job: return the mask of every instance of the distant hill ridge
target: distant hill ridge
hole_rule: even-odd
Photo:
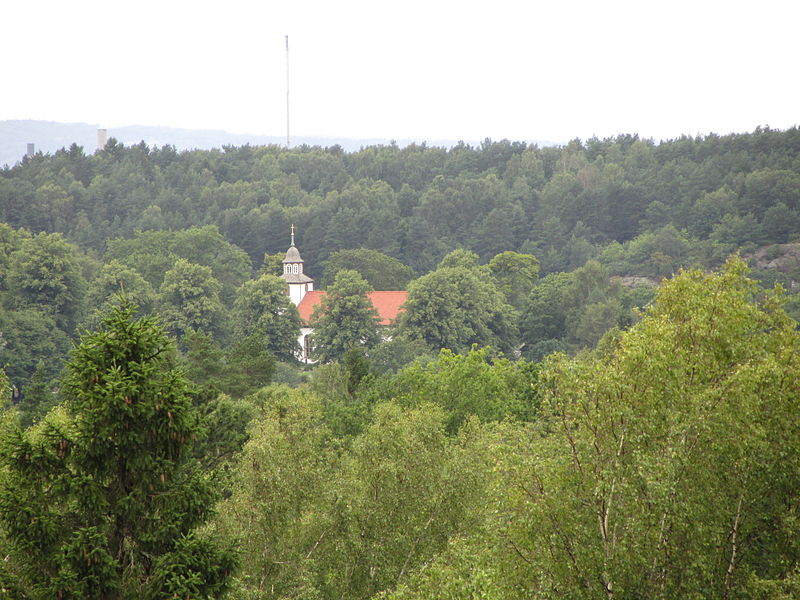
[[[34,143],[36,152],[51,154],[76,142],[88,155],[96,150],[98,125],[83,123],[64,123],[36,120],[0,120],[0,168],[4,165],[12,166],[24,157],[28,143]],[[205,149],[219,148],[226,146],[285,144],[285,137],[248,134],[235,134],[220,130],[199,130],[152,126],[128,126],[108,129],[108,135],[127,146],[137,144],[143,141],[149,146],[172,145],[178,150]],[[387,144],[393,140],[374,138],[357,139],[304,136],[294,136],[291,140],[293,146],[303,145],[329,147],[339,145],[346,151],[356,151],[365,146]],[[450,140],[427,140],[428,145],[451,147],[458,142]],[[404,146],[420,140],[403,139],[395,140],[398,145]],[[535,142],[542,146],[556,144],[552,142]]]

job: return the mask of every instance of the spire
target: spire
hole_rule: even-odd
[[[291,244],[287,251],[285,259],[283,261],[284,264],[291,263],[297,263],[298,265],[294,272],[302,274],[302,265],[303,261],[298,250],[295,245],[295,239],[296,227],[293,223],[290,228]]]
[[[288,291],[290,298],[295,305],[299,305],[306,293],[313,290],[313,279],[304,274],[304,262],[300,255],[299,251],[295,245],[295,239],[296,227],[292,223],[290,228],[291,244],[286,253],[286,256],[283,261],[283,271],[281,278],[287,283]]]

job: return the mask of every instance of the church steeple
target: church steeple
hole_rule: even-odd
[[[313,279],[304,274],[304,262],[298,250],[295,245],[295,225],[292,224],[290,230],[290,238],[291,244],[283,261],[283,272],[281,276],[287,283],[290,297],[293,302],[298,306],[306,292],[313,290]]]

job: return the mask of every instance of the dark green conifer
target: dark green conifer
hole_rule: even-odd
[[[187,394],[187,384],[181,373],[171,368],[172,344],[152,318],[134,318],[134,309],[125,301],[104,318],[100,329],[83,337],[70,360],[63,390],[66,401],[35,427],[20,432],[8,419],[0,453],[3,469],[0,481],[0,520],[9,540],[7,575],[29,598],[160,598],[173,597],[216,598],[224,592],[234,561],[233,554],[197,531],[208,519],[216,488],[210,477],[200,472],[191,452],[202,427]]]

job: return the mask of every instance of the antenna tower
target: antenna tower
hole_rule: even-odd
[[[288,35],[285,36],[286,52],[286,134],[287,148],[291,147],[290,146],[290,130],[289,126],[290,122],[289,117],[290,117],[289,112],[289,46]]]

